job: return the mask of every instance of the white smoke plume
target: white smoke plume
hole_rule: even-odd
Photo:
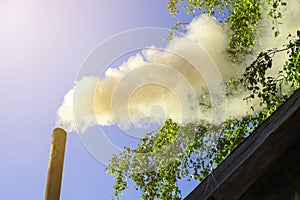
[[[208,85],[215,87],[223,87],[217,81],[217,75],[209,80],[204,77],[207,70],[216,66],[224,81],[231,76],[237,76],[256,56],[259,51],[275,47],[279,47],[285,43],[285,38],[288,32],[295,33],[295,30],[300,29],[299,16],[299,0],[288,1],[288,6],[284,12],[286,18],[280,27],[281,35],[275,39],[270,26],[270,20],[266,18],[260,40],[255,48],[254,54],[245,57],[245,63],[237,66],[229,62],[225,55],[225,49],[227,45],[227,38],[223,27],[215,20],[205,15],[196,18],[188,25],[186,34],[182,37],[177,37],[169,44],[163,50],[155,47],[150,47],[131,57],[117,68],[107,68],[104,77],[93,76],[85,77],[75,83],[74,87],[65,96],[64,101],[57,113],[57,126],[63,127],[68,131],[76,131],[81,133],[90,127],[117,124],[127,128],[131,124],[140,126],[147,121],[157,123],[169,118],[180,123],[202,120],[209,121],[214,108],[207,105],[210,101]],[[241,117],[251,106],[242,99],[248,94],[243,93],[226,99],[225,104],[226,109],[225,118],[234,118]],[[207,55],[202,55],[198,48],[193,48],[190,41],[206,50]],[[282,56],[281,60],[276,61],[279,66],[286,57]],[[195,63],[199,63],[200,70],[195,67]],[[208,61],[209,57],[213,62]],[[220,98],[220,103],[224,102]]]

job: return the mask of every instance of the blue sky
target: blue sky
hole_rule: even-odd
[[[44,195],[52,130],[55,126],[56,111],[61,104],[65,93],[72,87],[80,66],[84,60],[97,45],[112,35],[134,28],[149,27],[162,27],[169,28],[179,19],[190,22],[191,17],[186,17],[184,12],[180,13],[179,18],[171,17],[166,9],[167,0],[130,0],[124,1],[68,0],[62,1],[54,0],[50,1],[46,0],[0,0],[0,91],[1,95],[0,102],[1,107],[0,118],[1,122],[0,147],[0,199],[12,200],[27,199],[43,199]],[[65,200],[90,199],[110,199],[112,193],[113,179],[104,172],[105,166],[92,157],[85,149],[76,133],[68,134],[61,198]],[[121,199],[139,199],[139,193],[132,189],[124,194]],[[182,183],[183,195],[187,194],[197,183]]]

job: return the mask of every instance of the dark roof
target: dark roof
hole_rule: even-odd
[[[266,120],[243,142],[205,179],[184,199],[187,200],[203,200],[207,199],[214,200],[233,200],[240,199],[242,196],[251,186],[263,174],[296,142],[300,139],[300,90],[298,90],[283,104]]]

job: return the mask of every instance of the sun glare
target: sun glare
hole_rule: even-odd
[[[30,4],[26,4],[26,1],[20,2],[9,1],[5,1],[0,3],[0,26],[1,30],[9,33],[13,33],[22,31],[27,28],[26,27],[33,19],[33,12],[32,8]]]

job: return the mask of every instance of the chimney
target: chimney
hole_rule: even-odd
[[[66,131],[60,128],[56,128],[53,130],[52,137],[52,142],[51,146],[49,162],[48,167],[48,173],[46,187],[45,196],[44,200],[58,200],[60,199],[60,195],[62,176],[64,160],[65,149],[66,143],[66,139],[67,135]]]

